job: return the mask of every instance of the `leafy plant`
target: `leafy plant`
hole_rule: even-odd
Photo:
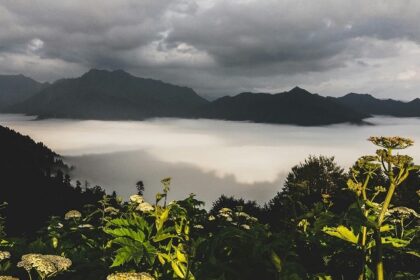
[[[104,230],[108,234],[114,238],[109,242],[109,246],[117,246],[116,253],[111,267],[124,267],[151,273],[155,277],[159,279],[196,279],[191,271],[192,255],[190,239],[190,234],[193,220],[189,217],[187,209],[181,206],[183,203],[172,202],[167,205],[167,196],[170,184],[170,178],[162,180],[163,188],[163,193],[156,194],[156,201],[153,206],[147,202],[139,195],[130,196],[131,202],[127,207],[127,211],[119,218],[113,219],[108,222]],[[193,204],[193,208],[197,206]]]
[[[411,242],[419,231],[419,227],[410,221],[411,227],[403,221],[411,215],[415,218],[419,217],[414,210],[406,208],[392,208],[392,199],[396,190],[409,175],[411,171],[418,170],[419,166],[413,164],[413,159],[405,155],[394,154],[393,151],[407,148],[413,144],[412,140],[398,137],[370,137],[370,141],[380,147],[374,155],[361,157],[357,162],[356,166],[351,170],[351,176],[346,185],[355,195],[356,201],[349,210],[348,225],[339,225],[335,227],[325,226],[323,230],[326,234],[339,238],[351,244],[361,250],[363,254],[362,267],[359,280],[371,278],[374,273],[377,280],[384,280],[384,248],[389,248],[393,250],[401,250],[409,254],[418,255],[415,251],[408,248]],[[372,179],[383,171],[386,177],[386,186],[371,184]],[[406,213],[405,217],[395,217],[391,219],[392,213],[402,212]],[[371,270],[369,264],[375,265]]]

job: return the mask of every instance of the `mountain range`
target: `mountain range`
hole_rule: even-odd
[[[404,102],[396,100],[390,99],[378,99],[369,94],[364,94],[350,93],[342,97],[336,98],[339,103],[348,107],[354,108],[358,111],[362,113],[374,115],[387,115],[399,117],[420,117],[420,99],[417,98],[409,102]]]
[[[186,113],[203,104],[208,103],[205,99],[199,96],[190,88],[177,86],[154,80],[135,77],[123,71],[91,70],[78,78],[59,80],[22,102],[13,105],[8,108],[7,112],[23,113],[33,115],[37,115],[41,118],[53,118],[104,119],[143,119],[153,117],[187,117]]]
[[[222,97],[210,102],[199,95],[191,88],[171,84],[156,80],[136,77],[122,70],[109,71],[93,69],[78,78],[62,79],[50,84],[42,84],[21,75],[13,76],[0,76],[0,111],[10,113],[21,113],[31,115],[36,115],[40,118],[61,118],[119,120],[141,120],[149,118],[162,117],[202,118],[284,124],[294,124],[307,126],[322,125],[347,122],[354,123],[363,123],[364,119],[374,115],[389,115],[401,117],[420,117],[420,99],[415,99],[409,103],[390,99],[384,100],[376,98],[368,94],[350,93],[341,97],[326,97],[309,92],[304,89],[297,87],[285,92],[275,94],[246,92],[231,96]]]
[[[274,94],[245,92],[234,96],[226,96],[218,99],[208,104],[200,110],[199,116],[205,118],[230,120],[239,121],[250,121],[262,123],[296,124],[308,126],[347,122],[358,123],[370,115],[361,113],[346,106],[338,103],[331,99],[321,96],[317,94],[313,94],[299,87],[296,87],[291,90],[286,92]]]
[[[14,104],[22,102],[30,97],[34,95],[44,88],[48,87],[49,83],[40,83],[28,77],[21,75],[0,75],[0,109],[3,109]]]

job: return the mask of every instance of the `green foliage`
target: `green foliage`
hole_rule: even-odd
[[[351,171],[351,176],[347,182],[348,189],[354,193],[355,202],[349,210],[347,218],[350,228],[343,225],[332,227],[324,226],[323,231],[327,234],[339,238],[352,244],[362,253],[361,271],[358,279],[371,279],[375,273],[376,279],[384,279],[384,259],[393,259],[392,255],[386,255],[383,249],[398,250],[405,252],[416,252],[410,248],[410,244],[417,235],[420,229],[417,219],[418,215],[414,210],[404,207],[392,207],[392,199],[396,190],[409,175],[411,171],[418,170],[419,166],[413,165],[411,157],[392,153],[394,149],[403,149],[413,144],[412,140],[398,137],[370,137],[370,141],[380,147],[374,155],[361,157]],[[382,185],[372,184],[372,179],[380,173],[386,176],[386,184]]]
[[[264,208],[254,202],[221,195],[208,213],[203,207],[203,203],[192,194],[183,200],[168,202],[171,178],[162,179],[162,191],[156,195],[154,204],[143,199],[144,185],[137,183],[137,193],[126,202],[114,195],[104,195],[98,202],[68,211],[65,215],[51,216],[47,225],[32,238],[11,238],[6,236],[3,223],[0,218],[0,274],[17,276],[26,280],[25,269],[33,279],[55,278],[63,280],[96,279],[127,279],[118,277],[141,277],[129,279],[212,279],[216,280],[253,279],[380,279],[384,275],[389,279],[418,279],[420,275],[416,269],[420,258],[419,215],[414,209],[418,209],[419,197],[418,185],[412,187],[411,183],[420,182],[419,169],[408,155],[393,154],[393,150],[406,148],[413,143],[409,140],[397,137],[377,137],[369,139],[380,147],[374,155],[361,157],[347,174],[329,157],[311,157],[303,163],[294,167],[288,176],[284,188]],[[65,264],[60,268],[54,268],[54,262]],[[402,188],[408,188],[403,195],[398,195]]]

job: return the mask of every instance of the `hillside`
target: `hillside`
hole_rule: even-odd
[[[333,100],[307,91],[298,87],[294,87],[291,91],[276,94],[260,93],[251,93],[247,92],[232,96],[223,97],[203,107],[200,113],[200,117],[206,118],[232,120],[239,121],[250,121],[263,123],[295,124],[308,126],[329,124],[347,122],[358,123],[370,115],[363,113],[359,113],[352,109],[340,104]]]
[[[9,112],[21,113],[37,115],[43,118],[53,117],[66,118],[93,119],[143,119],[153,117],[178,117],[189,116],[189,111],[208,102],[199,96],[190,88],[173,85],[156,80],[139,78],[131,75],[121,70],[111,71],[93,69],[78,78],[59,80],[36,95],[21,103],[9,108]]]
[[[380,115],[389,115],[399,117],[420,117],[420,99],[415,99],[409,102],[398,101],[391,99],[378,99],[368,94],[364,94],[350,93],[342,97],[336,98],[339,103],[348,107],[353,108],[358,111],[365,114]]]
[[[46,87],[49,84],[43,84],[22,75],[0,75],[0,110],[7,107],[23,101],[34,95],[42,89]]]
[[[84,192],[71,186],[69,177],[62,173],[69,169],[62,161],[59,155],[55,153],[41,143],[35,143],[31,138],[22,135],[8,128],[0,126],[0,167],[1,173],[0,196],[0,203],[7,202],[7,206],[1,213],[8,217],[6,229],[9,233],[19,235],[23,233],[30,233],[44,225],[49,216],[60,214],[74,207],[79,207],[85,203],[94,202],[104,194],[102,193]]]

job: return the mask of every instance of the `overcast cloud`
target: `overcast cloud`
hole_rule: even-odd
[[[42,81],[52,81],[59,78],[79,76],[90,68],[124,69],[138,76],[149,77],[192,87],[200,94],[213,97],[247,91],[279,92],[298,85],[320,94],[338,96],[350,92],[369,92],[378,97],[391,97],[407,100],[420,96],[420,1],[416,0],[352,0],[308,1],[298,0],[125,0],[0,0],[0,74],[22,73]]]

